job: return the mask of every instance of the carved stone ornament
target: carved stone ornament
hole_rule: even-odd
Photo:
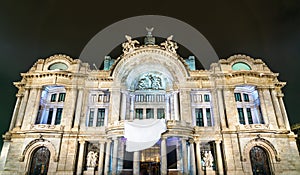
[[[178,49],[178,47],[177,43],[172,41],[173,35],[172,35],[170,36],[169,36],[165,42],[161,43],[161,47],[162,46],[168,51],[174,53],[176,53],[176,49]]]
[[[136,40],[132,40],[131,36],[125,35],[125,37],[127,40],[127,42],[124,42],[122,45],[123,49],[123,53],[126,54],[130,53],[135,50],[137,46],[136,45],[140,43]]]

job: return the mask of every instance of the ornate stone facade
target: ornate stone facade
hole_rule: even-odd
[[[9,131],[4,136],[4,143],[1,154],[0,165],[0,174],[59,174],[63,175],[72,174],[224,174],[256,174],[300,174],[300,161],[295,140],[295,135],[291,130],[283,101],[281,88],[286,84],[277,80],[278,74],[272,72],[262,60],[243,55],[235,55],[211,64],[210,70],[194,70],[194,63],[189,63],[176,52],[178,46],[170,37],[160,45],[152,44],[155,40],[143,45],[127,36],[128,41],[123,44],[123,54],[102,70],[91,69],[90,65],[78,59],[73,59],[65,55],[55,55],[45,59],[39,59],[28,72],[21,74],[22,80],[13,84],[19,89]],[[136,120],[159,119],[166,119],[167,131],[162,134],[160,140],[149,149],[132,152],[126,152],[126,138],[124,138],[124,123]]]

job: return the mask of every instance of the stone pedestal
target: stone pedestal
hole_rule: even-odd
[[[86,171],[84,171],[83,175],[95,175],[95,167],[88,167]]]

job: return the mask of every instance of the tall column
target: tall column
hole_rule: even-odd
[[[134,158],[133,163],[133,175],[139,175],[140,173],[140,153],[139,151],[135,151],[133,155],[133,160]]]
[[[120,174],[122,172],[123,168],[124,155],[125,147],[125,141],[121,139],[119,142],[118,157],[118,165],[117,174]]]
[[[197,141],[196,144],[196,153],[197,167],[198,175],[202,174],[200,172],[202,171],[201,158],[200,142],[201,141]]]
[[[125,120],[126,114],[126,102],[127,96],[125,92],[120,92],[122,93],[121,102],[121,109],[120,114],[121,120]]]
[[[170,116],[170,98],[169,94],[166,94],[166,112],[165,110],[166,116],[166,120],[170,120],[171,119]]]
[[[133,120],[134,118],[134,102],[135,98],[134,100],[135,97],[132,93],[130,96],[130,120]]]
[[[110,150],[111,144],[111,140],[107,140],[106,145],[106,150],[105,154],[106,152],[105,159],[105,164],[104,171],[104,175],[109,175],[110,169],[109,171],[110,163],[110,158],[111,150],[110,152],[111,148]]]
[[[265,102],[263,94],[263,92],[262,88],[258,88],[259,99],[261,108],[262,116],[262,120],[263,118],[264,123],[269,124],[268,114],[267,113]]]
[[[179,115],[180,117],[179,110],[179,103],[178,96],[178,92],[174,92],[173,94],[174,108],[174,114],[175,120],[179,121]]]
[[[113,139],[113,150],[112,165],[112,175],[116,175],[117,174],[117,170],[118,156],[118,145],[119,141],[117,136],[116,138]]]
[[[167,175],[167,151],[166,138],[162,137],[161,140],[161,175]]]
[[[236,103],[234,97],[234,88],[232,87],[228,87],[223,90],[224,97],[224,101],[226,110],[227,122],[229,126],[230,129],[234,129],[237,127],[235,126],[239,124],[238,118],[237,109]]]
[[[291,130],[290,127],[289,121],[285,107],[283,100],[283,95],[284,97],[283,93],[280,93],[278,96],[279,100],[280,108],[284,119],[286,128],[287,130]]]
[[[213,101],[212,103],[214,103],[213,108],[215,111],[215,115],[213,115],[211,116],[215,119],[214,122],[216,128],[222,127],[221,128],[221,129],[225,129],[227,127],[226,122],[227,119],[226,118],[224,114],[224,104],[222,92],[222,89],[218,89],[220,88],[217,89],[212,91],[212,95]]]
[[[75,114],[74,126],[72,127],[78,129],[79,127],[81,112],[83,100],[83,88],[79,88],[78,92],[77,101],[76,109]]]
[[[217,167],[219,175],[223,175],[224,174],[223,169],[223,164],[221,152],[221,148],[220,147],[221,141],[217,140],[215,142],[216,149],[217,159]]]
[[[99,154],[98,169],[98,175],[102,175],[103,173],[103,169],[104,155],[105,152],[104,147],[104,145],[105,147],[104,142],[100,142]]]
[[[42,89],[39,87],[37,88],[36,89],[37,92],[34,104],[34,108],[31,115],[31,124],[34,124],[37,117],[38,112],[40,104],[41,94]]]
[[[276,93],[275,89],[271,89],[271,96],[274,107],[277,120],[278,126],[281,129],[283,129],[285,126],[282,115],[280,108],[279,102],[277,97],[277,93]]]
[[[174,110],[175,112],[174,106],[175,108],[174,103],[174,92],[171,92],[170,95],[169,99],[170,97],[170,120],[175,120],[175,113]]]
[[[187,148],[186,141],[187,138],[182,138],[182,153],[183,157],[182,155],[183,159],[183,174],[185,175],[189,173],[188,170],[188,152]]]
[[[119,120],[120,104],[121,97],[120,92],[120,88],[112,88],[111,91],[110,105],[109,110],[109,123],[112,123]]]
[[[80,145],[79,146],[79,153],[78,158],[77,173],[75,174],[80,175],[82,174],[83,166],[84,153],[85,149],[86,141],[82,140],[79,140]]]
[[[177,169],[182,172],[182,158],[183,160],[182,156],[182,152],[180,140],[178,140],[176,144],[176,148],[177,160]]]
[[[25,88],[25,92],[21,102],[20,109],[18,113],[16,125],[17,128],[20,128],[22,124],[25,112],[26,107],[27,105],[29,94],[29,89],[27,88]]]
[[[196,175],[196,171],[195,156],[194,146],[194,142],[191,138],[189,141],[190,145],[190,158],[191,168],[191,172],[190,170],[191,175]]]
[[[66,95],[63,112],[61,120],[61,124],[65,126],[65,130],[69,130],[73,127],[72,124],[73,123],[76,106],[76,101],[78,93],[77,92],[77,88],[73,87],[66,87]]]
[[[17,94],[17,99],[14,109],[10,125],[9,130],[12,130],[14,127],[15,126],[18,113],[20,107],[21,99],[21,95]]]

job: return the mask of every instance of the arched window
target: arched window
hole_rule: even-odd
[[[269,158],[267,153],[263,148],[256,146],[254,146],[250,151],[250,156],[252,169],[253,175],[270,175],[271,173],[269,163]]]
[[[48,171],[50,155],[50,151],[45,147],[43,146],[38,148],[34,151],[32,156],[30,169],[29,174],[32,175],[46,175]]]

